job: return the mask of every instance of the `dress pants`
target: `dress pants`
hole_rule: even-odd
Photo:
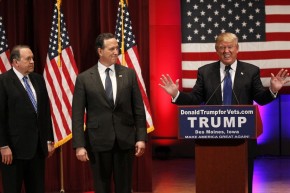
[[[45,193],[44,177],[45,179],[45,157],[38,151],[35,156],[31,159],[13,159],[12,165],[6,165],[1,162],[2,179],[3,193],[21,193],[22,185],[24,181],[25,193]]]
[[[112,177],[114,181],[114,187],[115,193],[132,193],[132,175],[134,155],[134,149],[124,150],[120,149],[116,141],[113,149],[109,151],[97,152],[90,153],[89,156],[93,176],[94,180],[95,193],[111,193]]]

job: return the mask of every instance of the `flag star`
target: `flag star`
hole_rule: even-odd
[[[225,33],[227,31],[225,29],[221,29],[221,33]]]
[[[256,38],[259,39],[261,38],[261,35],[260,34],[256,34]]]
[[[214,25],[216,28],[219,27],[219,24],[216,22]]]
[[[240,33],[240,29],[238,28],[236,28],[235,33],[239,34]]]
[[[195,10],[198,9],[198,5],[194,4],[196,5],[193,6]]]
[[[194,31],[194,34],[198,34],[199,32],[196,28]]]
[[[233,11],[230,9],[228,11],[229,16],[230,15],[231,15]]]
[[[244,22],[242,22],[242,26],[245,27],[247,26],[247,24],[244,20]]]
[[[217,10],[213,13],[216,15],[219,15],[219,12]]]
[[[236,2],[234,5],[236,8],[239,7],[239,3]]]
[[[244,34],[242,37],[244,41],[245,40],[247,39],[247,35]]]
[[[201,40],[205,40],[206,38],[203,34],[201,37]]]
[[[190,24],[189,22],[187,25],[188,28],[191,28],[192,26],[191,22]]]
[[[208,9],[211,9],[212,7],[211,3],[210,5],[209,3],[207,6]]]
[[[235,18],[235,20],[238,20],[236,21],[240,20],[240,16],[238,15],[236,15]]]
[[[246,9],[242,9],[241,11],[244,15],[246,13]]]
[[[207,30],[208,34],[211,34],[213,32],[211,31],[213,30],[209,29]]]
[[[197,18],[196,16],[194,19],[194,22],[198,22],[199,20],[198,16]]]
[[[193,37],[189,36],[187,37],[188,41],[191,41],[193,39],[191,38]]]
[[[221,9],[225,9],[225,4],[221,4],[220,7],[221,5]]]
[[[228,25],[229,27],[233,27],[233,23],[231,22],[229,22]]]
[[[253,33],[254,31],[253,27],[252,29],[251,27],[249,30],[249,33]]]
[[[252,7],[253,5],[252,1],[251,3],[250,1],[248,4],[249,7]]]
[[[200,12],[201,16],[204,16],[206,14],[204,13],[206,12],[202,11]]]
[[[209,21],[207,22],[209,22],[213,21],[212,20],[211,16],[210,18],[209,16],[207,20]]]
[[[221,21],[226,21],[226,17],[223,16],[221,19]]]
[[[260,26],[261,24],[258,20],[256,23],[256,26]]]
[[[202,29],[203,28],[205,27],[205,24],[203,23],[200,24]]]
[[[260,9],[256,8],[258,9],[255,9],[256,14],[257,13],[260,13]]]
[[[187,13],[187,16],[191,16],[192,14],[191,10],[190,12],[189,10]]]
[[[249,20],[253,20],[254,16],[253,15],[249,15]]]

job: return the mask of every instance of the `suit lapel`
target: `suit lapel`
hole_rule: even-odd
[[[212,90],[213,88],[212,92],[212,94],[217,87],[218,89],[216,90],[215,97],[215,98],[217,102],[217,104],[222,104],[222,100],[221,85],[222,87],[221,82],[220,68],[220,64],[218,61],[214,66],[212,73],[209,74],[212,74],[213,85]]]
[[[123,81],[125,77],[123,76],[125,76],[124,71],[121,67],[120,65],[116,64],[115,63],[116,78],[117,90],[116,97],[115,106],[117,105],[120,97],[120,93],[123,87]]]
[[[234,85],[233,88],[235,93],[237,97],[238,100],[239,98],[240,92],[242,89],[241,90],[242,84],[244,81],[244,77],[245,77],[244,75],[245,71],[244,73],[244,68],[242,63],[238,61],[237,63],[237,67],[235,75]],[[236,98],[235,100],[233,97],[233,104],[237,104]]]
[[[41,101],[39,100],[41,100],[40,93],[40,89],[38,84],[36,80],[35,81],[35,77],[31,74],[30,76],[29,74],[29,78],[32,84],[36,94],[37,104],[37,109],[39,109],[39,105]]]
[[[12,69],[11,70],[11,76],[13,80],[13,84],[15,85],[16,89],[22,93],[23,93],[22,96],[25,96],[24,99],[26,103],[30,105],[32,110],[35,112],[33,105],[27,93],[27,92],[22,83]],[[36,84],[34,80],[34,84],[33,81],[32,83],[34,88],[36,92],[37,93],[37,91],[35,86]],[[30,75],[29,77],[32,82],[32,79]],[[37,99],[37,105],[38,103],[38,98]],[[35,95],[39,96],[38,95],[38,94]]]

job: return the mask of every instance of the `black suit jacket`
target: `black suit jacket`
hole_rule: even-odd
[[[41,75],[34,73],[30,73],[29,76],[35,90],[37,97],[38,112],[36,113],[24,87],[13,70],[11,69],[7,72],[0,75],[0,147],[8,145],[12,151],[14,159],[31,159],[35,154],[39,145],[45,157],[48,153],[47,141],[53,141],[53,134],[50,113],[50,109],[48,96],[44,79]]]
[[[238,61],[235,76],[234,84],[233,88],[235,95],[233,94],[232,98],[233,104],[249,105],[253,104],[253,101],[257,102],[260,106],[271,102],[274,98],[269,90],[269,88],[265,88],[262,84],[260,77],[260,70],[257,66],[244,62]],[[203,66],[198,69],[198,75],[196,83],[191,93],[183,93],[182,91],[176,101],[176,104],[181,105],[198,105],[203,103],[207,103],[209,105],[221,105],[222,103],[221,83],[220,70],[220,61]],[[215,93],[214,92],[216,88],[218,88]]]
[[[73,148],[86,147],[94,152],[99,151],[106,151],[112,149],[116,139],[121,149],[127,149],[134,148],[136,141],[147,141],[146,120],[144,106],[141,94],[139,88],[135,72],[131,69],[120,65],[115,65],[117,88],[116,98],[114,107],[111,106],[107,98],[98,70],[98,66],[96,65],[86,71],[78,75],[75,85],[72,108],[72,120]],[[86,121],[86,130],[84,133],[84,121]],[[84,120],[84,115],[86,109],[86,120]]]

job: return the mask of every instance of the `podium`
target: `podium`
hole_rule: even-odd
[[[179,106],[179,139],[195,139],[195,162],[196,184],[196,193],[248,193],[248,139],[255,139],[262,134],[262,124],[259,112],[258,107],[253,105],[245,105],[241,106]]]

